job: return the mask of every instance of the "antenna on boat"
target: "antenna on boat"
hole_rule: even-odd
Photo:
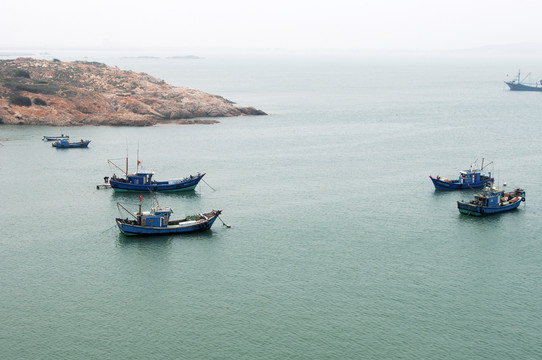
[[[477,158],[470,166],[470,169],[472,172],[473,168],[473,166],[474,168],[478,160]]]

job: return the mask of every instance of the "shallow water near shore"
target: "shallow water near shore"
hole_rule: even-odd
[[[432,56],[342,56],[211,56],[198,60],[109,57],[95,60],[156,76],[174,85],[194,87],[267,112],[270,116],[226,118],[214,125],[162,125],[148,128],[0,126],[0,174],[2,189],[0,257],[2,322],[0,357],[7,359],[188,358],[254,359],[258,358],[481,359],[539,358],[542,354],[542,281],[541,190],[542,147],[540,113],[541,94],[511,92],[504,89],[503,77],[520,63],[536,72],[536,59],[496,59]],[[159,181],[202,172],[208,173],[194,192],[157,194],[160,204],[173,207],[175,218],[221,208],[227,228],[217,221],[211,231],[191,235],[144,238],[125,238],[114,226],[118,201],[135,211],[140,195],[95,189],[105,176],[121,172],[107,165],[107,158],[122,164],[128,150],[131,170],[135,170],[137,149],[144,170],[154,171]],[[455,201],[472,198],[473,191],[435,192],[427,175],[454,177],[474,161],[496,162],[490,167],[500,185],[525,188],[527,201],[513,212],[481,218],[460,215]],[[92,139],[88,149],[56,149],[40,138],[64,132],[74,139]],[[143,207],[150,206],[151,197],[143,193]]]

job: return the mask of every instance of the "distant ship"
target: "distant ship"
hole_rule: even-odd
[[[521,80],[520,71],[519,73],[519,70],[517,75],[513,80],[509,81],[505,81],[505,83],[509,86],[510,90],[517,91],[542,91],[542,80],[539,81],[534,83],[528,83]],[[524,80],[529,77],[530,77],[530,73],[523,79]]]

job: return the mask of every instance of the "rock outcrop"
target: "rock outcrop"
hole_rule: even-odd
[[[266,115],[263,111],[250,107],[237,107],[232,101],[193,88],[172,86],[161,80],[144,73],[137,73],[95,62],[68,62],[41,60],[26,58],[20,58],[13,60],[0,60],[0,123],[8,124],[66,126],[77,125],[98,125],[147,126],[165,122],[186,123],[209,123],[214,121],[196,119],[202,117],[226,117],[248,115]]]

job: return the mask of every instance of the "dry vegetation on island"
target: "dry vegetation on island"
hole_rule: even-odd
[[[20,58],[13,60],[0,60],[0,124],[42,125],[65,126],[89,125],[147,126],[165,122],[186,123],[212,123],[216,120],[200,120],[199,117],[226,117],[248,115],[266,115],[263,111],[250,107],[240,107],[220,96],[209,94],[199,90],[187,87],[175,87],[147,74],[127,71],[100,63],[83,61],[67,62],[43,60],[28,58]]]

